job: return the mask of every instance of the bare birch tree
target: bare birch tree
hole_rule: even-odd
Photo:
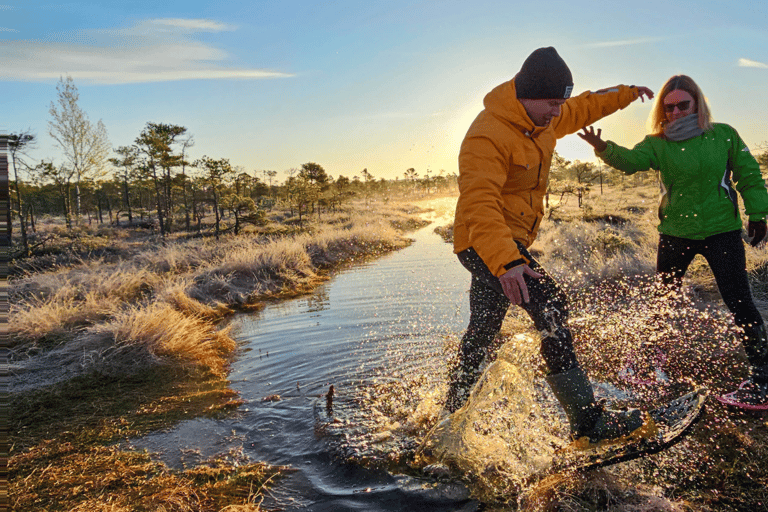
[[[111,148],[105,127],[101,120],[94,126],[90,121],[87,115],[78,104],[79,94],[72,77],[61,78],[57,86],[58,100],[50,104],[49,113],[52,118],[48,124],[48,132],[62,151],[68,166],[74,174],[75,182],[75,212],[78,223],[81,213],[81,196],[80,185],[83,179],[97,179],[103,171]]]

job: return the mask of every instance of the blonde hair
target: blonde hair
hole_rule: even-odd
[[[698,124],[701,129],[705,131],[712,129],[712,117],[706,99],[698,85],[688,75],[675,75],[670,78],[662,87],[658,94],[648,120],[649,130],[652,135],[660,135],[664,133],[664,128],[668,122],[664,108],[663,100],[669,93],[675,90],[682,90],[690,94],[694,100],[697,113],[698,113]]]

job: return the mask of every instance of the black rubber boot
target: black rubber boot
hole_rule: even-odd
[[[750,377],[740,385],[738,389],[729,396],[739,403],[751,406],[768,406],[768,332],[764,323],[757,326],[745,326],[742,340],[751,368]]]
[[[576,367],[563,373],[550,375],[546,379],[556,397],[565,411],[570,424],[571,437],[585,448],[591,445],[614,442],[618,443],[629,442],[653,435],[656,427],[652,419],[638,409],[630,409],[626,411],[614,411],[605,409],[603,405],[595,401],[592,385],[581,368]]]
[[[753,381],[762,384],[768,384],[768,331],[764,323],[758,326],[749,326],[743,327],[744,331],[742,342],[749,361],[751,366],[751,377]]]
[[[444,405],[444,409],[451,414],[462,407],[466,403],[472,387],[479,378],[480,374],[479,369],[469,367],[462,365],[458,365],[449,372],[449,387]]]

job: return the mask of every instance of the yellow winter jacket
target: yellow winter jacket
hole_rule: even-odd
[[[459,158],[459,194],[454,223],[454,253],[472,247],[496,276],[501,276],[512,267],[529,262],[518,250],[516,239],[528,248],[535,240],[543,214],[543,201],[547,188],[550,166],[557,139],[577,131],[618,110],[627,106],[639,96],[637,88],[622,85],[595,92],[588,91],[567,100],[563,106],[559,117],[554,118],[547,127],[536,127],[516,97],[514,79],[495,87],[484,99],[485,108],[472,123],[462,143]]]

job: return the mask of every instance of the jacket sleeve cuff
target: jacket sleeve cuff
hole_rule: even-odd
[[[614,144],[612,141],[609,140],[605,142],[607,144],[605,149],[601,152],[600,152],[595,149],[594,153],[598,157],[603,158],[609,156],[613,152],[613,148]]]
[[[515,267],[529,263],[524,259],[522,258],[515,260],[504,265],[505,270],[509,270]]]

